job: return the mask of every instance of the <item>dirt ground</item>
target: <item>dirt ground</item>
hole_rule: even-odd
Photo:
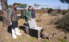
[[[21,31],[22,35],[20,37],[19,35],[17,39],[12,39],[10,32],[9,34],[7,30],[8,28],[7,29],[5,25],[4,27],[2,22],[0,22],[0,42],[69,42],[69,33],[68,32],[66,33],[61,29],[57,29],[55,24],[54,23],[59,19],[63,17],[63,15],[52,16],[47,14],[40,14],[42,15],[38,14],[37,15],[36,20],[37,18],[36,22],[37,20],[38,26],[39,26],[43,27],[44,31],[43,29],[43,33],[49,33],[47,34],[52,35],[52,33],[55,33],[54,36],[52,36],[50,40],[46,39],[39,39],[38,41],[38,39],[27,34],[22,30]],[[65,38],[67,39],[64,39]]]

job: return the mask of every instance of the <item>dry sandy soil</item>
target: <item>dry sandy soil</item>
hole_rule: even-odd
[[[23,30],[21,30],[22,34],[21,36],[18,36],[18,38],[14,40],[14,39],[13,40],[10,33],[8,33],[6,26],[2,26],[3,23],[2,22],[0,22],[0,42],[67,42],[68,41],[69,42],[69,38],[68,35],[69,35],[69,33],[68,32],[66,33],[61,29],[56,28],[56,25],[54,23],[59,19],[63,17],[63,15],[52,16],[47,14],[41,14],[39,15],[39,13],[36,18],[37,18],[37,22],[39,27],[40,26],[43,27],[44,31],[43,32],[45,34],[46,33],[47,34],[48,33],[49,35],[53,35],[54,32],[54,36],[51,37],[50,40],[47,39],[40,39],[38,40],[38,39],[27,34]],[[65,40],[64,38],[66,38]],[[65,37],[66,36],[66,37]]]

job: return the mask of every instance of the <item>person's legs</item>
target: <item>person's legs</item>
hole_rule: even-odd
[[[13,39],[14,39],[18,38],[16,37],[15,26],[16,25],[14,20],[13,22],[12,20],[12,35]]]
[[[15,30],[16,35],[21,35],[18,25],[18,22],[16,21],[14,22],[15,26],[14,24]]]
[[[12,38],[14,39],[18,38],[17,37],[15,33],[15,29],[12,28]]]

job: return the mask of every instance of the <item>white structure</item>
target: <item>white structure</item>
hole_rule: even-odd
[[[41,33],[40,35],[42,28],[42,27],[37,26],[36,20],[34,19],[32,19],[28,21],[29,27],[29,29],[37,30],[38,32],[38,39],[42,38],[40,37]]]

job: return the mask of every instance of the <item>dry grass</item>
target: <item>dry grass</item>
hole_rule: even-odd
[[[56,16],[52,16],[45,14],[38,15],[40,14],[37,15],[37,20],[38,26],[42,26],[44,30],[43,32],[46,33],[46,32],[50,34],[53,32],[57,33],[55,35],[51,40],[43,39],[38,40],[38,39],[27,34],[22,30],[21,31],[22,35],[20,36],[18,36],[18,38],[14,40],[13,38],[12,40],[11,34],[7,32],[7,28],[5,27],[1,27],[1,22],[0,25],[0,42],[60,42],[59,38],[60,39],[63,39],[60,41],[62,42],[62,40],[64,40],[65,33],[63,33],[65,32],[56,28],[56,25],[54,25],[54,21],[57,21],[57,18],[56,20],[54,19],[58,17]],[[66,40],[69,40],[69,37],[67,35],[68,39]],[[22,22],[21,21],[21,23],[22,23]],[[69,33],[68,34],[69,36]]]

